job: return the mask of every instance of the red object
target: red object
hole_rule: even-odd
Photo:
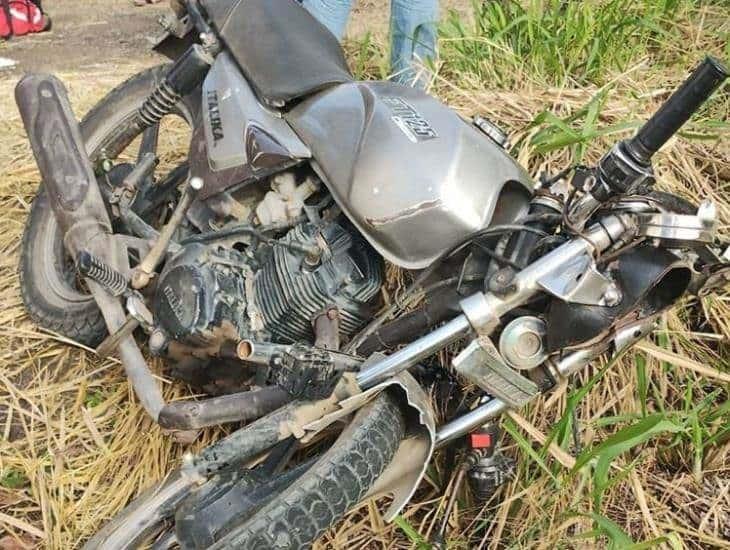
[[[492,446],[492,436],[490,433],[482,432],[476,432],[469,434],[469,441],[472,448],[477,449],[488,448]]]
[[[40,8],[30,0],[0,0],[0,37],[5,38],[43,31],[47,25],[47,20]]]

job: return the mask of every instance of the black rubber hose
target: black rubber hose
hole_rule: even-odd
[[[360,356],[367,357],[374,352],[393,348],[414,338],[444,321],[458,310],[458,304],[462,297],[455,288],[448,288],[427,299],[424,305],[382,326],[367,337],[356,351]]]

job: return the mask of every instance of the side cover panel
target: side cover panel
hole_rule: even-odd
[[[409,269],[423,269],[441,253],[471,233],[494,223],[510,223],[526,210],[532,187],[530,177],[505,151],[443,104],[421,91],[386,82],[344,83],[310,98],[285,115],[290,124],[312,151],[315,166],[342,208],[376,249],[389,261]]]
[[[279,114],[262,106],[238,67],[227,52],[218,55],[203,84],[202,91],[202,125],[197,126],[194,132],[190,151],[191,175],[202,177],[207,184],[199,196],[204,199],[236,185],[263,177],[297,163],[311,156],[310,152]]]

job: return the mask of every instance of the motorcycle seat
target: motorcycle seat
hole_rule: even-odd
[[[295,0],[199,0],[214,29],[262,100],[270,105],[281,106],[332,86],[353,80],[339,42],[334,35]]]

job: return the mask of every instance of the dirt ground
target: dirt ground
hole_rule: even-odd
[[[148,39],[161,31],[155,20],[168,9],[164,3],[137,8],[128,0],[49,0],[44,3],[44,8],[52,19],[53,26],[50,32],[17,37],[0,44],[0,56],[11,58],[19,63],[12,70],[0,73],[3,78],[11,78],[19,73],[34,71],[62,71],[106,68],[114,64],[126,63],[132,59],[139,61],[145,57],[152,58],[155,54],[151,50]]]
[[[0,56],[15,60],[18,64],[11,69],[0,70],[0,78],[11,78],[28,71],[74,71],[98,68],[108,69],[112,66],[133,61],[137,64],[153,61],[157,56],[150,48],[153,39],[161,33],[157,18],[168,11],[167,2],[139,7],[134,6],[131,0],[46,0],[43,4],[53,23],[52,30],[48,32],[18,37],[6,42],[0,42]],[[359,36],[369,31],[378,36],[386,36],[389,13],[388,0],[356,0],[347,35]],[[462,12],[468,2],[464,0],[441,1],[441,12],[457,7]]]

